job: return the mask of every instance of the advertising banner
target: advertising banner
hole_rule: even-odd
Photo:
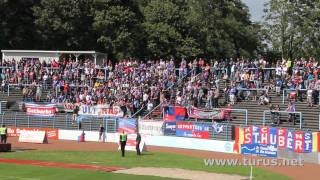
[[[47,143],[46,132],[44,131],[32,131],[26,130],[22,130],[20,131],[19,142],[37,143]]]
[[[277,157],[277,147],[276,145],[266,144],[242,144],[241,147],[241,154],[250,155],[256,155],[264,157]]]
[[[39,116],[54,116],[54,115],[56,112],[56,106],[55,104],[51,104],[43,105],[31,103],[25,103],[26,114],[28,115]]]
[[[44,128],[8,128],[7,131],[7,135],[10,137],[19,137],[21,132],[21,131],[25,130],[30,131],[44,131],[46,133],[46,137],[49,139],[56,140],[58,140],[59,135],[58,132],[59,132],[58,129]]]
[[[164,135],[175,135],[176,133],[176,122],[164,122]]]
[[[122,117],[125,115],[119,106],[108,107],[104,105],[94,105],[96,106],[81,105],[79,109],[79,110],[78,114],[81,115],[91,116],[102,117]]]
[[[138,122],[139,132],[140,134],[147,135],[153,135],[151,136],[158,135],[163,135],[163,131],[162,130],[163,126],[163,122],[161,121],[144,120],[139,120]]]
[[[210,129],[210,125],[208,124],[203,124],[195,122],[185,122],[179,121],[177,122],[176,123],[176,135],[179,136],[192,137],[196,138],[209,139],[210,135],[209,131]]]
[[[234,151],[239,153],[239,147],[243,144],[255,144],[274,145],[278,148],[284,149],[288,151],[293,151],[297,153],[306,153],[315,152],[319,151],[317,147],[319,146],[318,136],[319,132],[313,133],[315,132],[297,130],[284,128],[268,127],[263,127],[252,126],[244,128],[238,127],[235,130],[235,140],[237,145],[234,146]]]
[[[190,118],[201,119],[211,119],[220,120],[225,119],[225,111],[223,110],[205,110],[197,108],[192,106],[192,107],[188,109],[188,115]]]

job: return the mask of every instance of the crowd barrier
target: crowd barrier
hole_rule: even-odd
[[[300,120],[299,125],[300,129],[302,129],[302,123],[303,119],[302,116],[302,112],[296,112],[280,111],[275,111],[265,110],[263,113],[263,126],[265,126],[266,120],[266,114],[269,113],[273,112],[275,113],[286,114],[290,115],[288,114],[299,114],[299,122]],[[293,118],[293,121],[295,121],[295,118]]]
[[[285,100],[288,94],[288,92],[297,91],[295,90],[287,89],[283,89],[282,92],[282,104],[285,104]],[[320,90],[318,93],[318,105],[320,105]],[[307,92],[308,89],[301,89],[297,90],[300,91]],[[297,96],[296,98],[298,98]]]

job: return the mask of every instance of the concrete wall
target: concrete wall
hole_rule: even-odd
[[[154,136],[142,135],[142,141],[144,141],[146,146],[150,145],[155,146],[169,147],[178,148],[192,149],[197,150],[204,150],[209,151],[229,153],[233,153],[233,149],[234,141],[223,141],[206,139],[188,138],[184,137],[162,136]],[[77,140],[78,136],[82,133],[82,131],[72,130],[59,130],[59,139],[68,140]],[[99,137],[99,131],[85,131],[85,137],[86,141],[98,141]],[[105,142],[111,142],[116,143],[119,141],[119,137],[118,133],[106,133]]]

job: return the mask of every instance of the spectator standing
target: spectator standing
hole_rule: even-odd
[[[100,124],[99,133],[99,142],[104,142],[105,138],[105,129],[102,124]]]

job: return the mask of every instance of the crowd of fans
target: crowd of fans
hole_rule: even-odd
[[[118,105],[128,114],[135,114],[142,108],[149,112],[161,102],[165,104],[172,104],[185,106],[192,105],[196,107],[217,108],[223,103],[235,104],[242,101],[255,101],[260,105],[270,105],[270,110],[279,110],[279,107],[271,105],[272,100],[269,95],[270,90],[274,91],[280,96],[283,89],[286,89],[287,98],[294,104],[295,101],[303,101],[306,97],[309,107],[318,104],[318,97],[320,86],[318,62],[314,59],[281,60],[271,63],[263,59],[252,60],[242,59],[232,59],[216,61],[206,61],[202,58],[191,61],[181,60],[178,64],[171,60],[146,61],[144,62],[133,59],[123,60],[113,64],[110,60],[98,67],[88,59],[77,62],[71,59],[65,58],[58,60],[53,60],[49,62],[41,62],[37,59],[24,59],[18,62],[13,59],[3,61],[0,75],[1,91],[6,91],[8,85],[21,88],[24,100],[46,101],[53,103],[71,103],[91,105],[102,104],[109,106]],[[41,99],[44,90],[48,90],[45,99]],[[224,90],[218,86],[222,83],[227,82]],[[225,101],[218,100],[224,95]],[[275,120],[278,114],[273,114]]]

